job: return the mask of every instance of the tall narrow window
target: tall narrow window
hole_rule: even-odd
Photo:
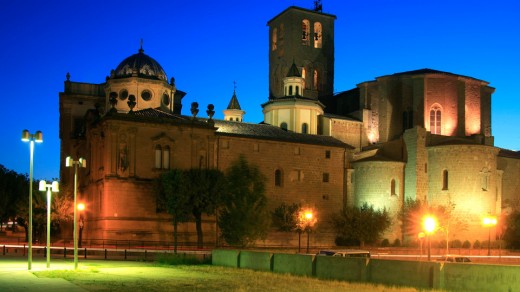
[[[314,48],[322,48],[322,27],[321,23],[317,22],[315,22],[314,25]]]
[[[162,150],[160,145],[156,145],[155,148],[155,165],[154,165],[156,169],[160,169],[162,165],[162,156],[161,154]]]
[[[313,78],[313,84],[314,88],[312,89],[317,90],[318,90],[319,81],[318,72],[315,68]]]
[[[396,183],[395,179],[392,179],[391,182],[391,189],[390,191],[392,196],[395,196],[396,194]]]
[[[293,86],[291,86],[293,85],[289,86],[289,96],[292,96],[293,94]]]
[[[442,126],[441,119],[441,108],[436,105],[431,108],[430,113],[430,131],[432,134],[436,134],[440,135],[441,133],[441,124]]]
[[[282,171],[280,169],[276,169],[275,172],[275,186],[282,186],[283,182],[283,178]]]
[[[299,88],[299,86],[294,87],[296,88],[295,93],[295,95],[298,95],[296,96],[300,95]]]
[[[303,123],[302,126],[302,132],[303,134],[307,134],[308,132],[308,125],[307,123]]]
[[[169,146],[165,146],[163,150],[162,163],[162,168],[165,169],[170,169],[170,150]]]
[[[322,181],[325,182],[329,182],[329,173],[323,173],[323,176]]]
[[[302,45],[309,46],[309,41],[310,25],[309,21],[305,19],[305,20],[302,21]]]
[[[286,122],[282,122],[280,125],[280,129],[281,128],[285,130],[289,129],[287,127],[287,123]]]
[[[277,48],[278,34],[277,28],[273,28],[272,37],[272,49],[274,52]]]
[[[448,190],[448,172],[447,170],[443,170],[442,177],[442,190]]]

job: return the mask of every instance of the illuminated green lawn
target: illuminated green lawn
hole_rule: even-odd
[[[152,263],[134,262],[116,262],[88,261],[81,263],[79,271],[67,270],[57,270],[34,272],[38,277],[62,278],[90,291],[123,291],[127,292],[150,291],[417,291],[412,288],[394,288],[381,286],[358,284],[350,284],[345,282],[316,280],[318,279],[282,275],[268,272],[259,272],[250,270],[216,267],[210,265],[188,266],[184,265],[176,266],[161,265]]]

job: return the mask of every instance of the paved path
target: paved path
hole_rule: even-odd
[[[27,258],[25,257],[0,256],[0,291],[5,292],[34,291],[43,292],[48,291],[65,292],[88,291],[72,283],[60,278],[40,278],[34,275],[32,272],[49,270],[73,270],[73,261],[59,260],[52,259],[50,263],[50,268],[46,269],[46,260],[41,258],[33,258],[32,267],[31,271],[28,270],[28,265]]]

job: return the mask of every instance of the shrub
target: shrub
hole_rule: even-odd
[[[475,248],[476,249],[481,247],[481,244],[479,240],[476,240],[473,244],[473,248]]]
[[[401,245],[401,243],[400,239],[395,239],[393,243],[393,246],[396,247],[400,247]]]
[[[211,257],[209,256],[201,258],[199,254],[199,256],[191,254],[187,254],[183,253],[175,254],[165,253],[156,256],[155,261],[158,263],[168,265],[200,265],[211,264]]]
[[[471,248],[471,243],[467,240],[465,240],[462,245],[462,248]]]
[[[390,245],[390,244],[389,240],[385,238],[386,239],[383,239],[381,243],[381,247],[389,247]]]

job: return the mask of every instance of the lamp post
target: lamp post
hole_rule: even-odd
[[[436,218],[431,215],[428,215],[424,217],[423,222],[423,227],[427,235],[428,243],[428,261],[431,261],[431,238],[430,240],[431,235],[435,230],[437,226],[437,223]]]
[[[309,241],[310,233],[311,223],[313,219],[313,215],[312,210],[307,210],[305,213],[306,226],[307,238],[307,248],[306,252],[309,253]]]
[[[39,191],[47,191],[47,233],[46,248],[47,268],[50,268],[50,240],[51,218],[51,200],[52,192],[58,192],[59,190],[59,185],[57,181],[53,181],[51,184],[47,184],[46,180],[41,180],[39,183]]]
[[[30,165],[29,188],[29,206],[28,239],[28,270],[31,270],[32,266],[32,194],[33,172],[33,162],[34,146],[34,142],[40,143],[44,141],[43,140],[42,132],[37,130],[35,134],[30,134],[28,130],[22,130],[22,136],[21,141],[30,143]]]
[[[494,216],[487,216],[483,218],[483,225],[488,228],[488,256],[490,256],[491,255],[490,250],[491,241],[490,240],[490,231],[493,226],[496,226],[497,222],[497,218]]]
[[[74,228],[73,227],[74,255],[74,269],[77,270],[78,266],[78,257],[77,224],[77,170],[78,166],[85,168],[86,166],[86,159],[80,158],[75,162],[69,155],[66,159],[66,167],[74,167],[74,216],[73,220],[74,220],[73,224]]]

